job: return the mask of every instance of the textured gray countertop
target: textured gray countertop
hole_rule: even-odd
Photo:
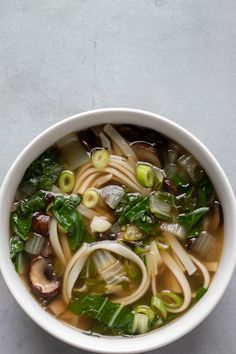
[[[236,148],[235,136],[236,130],[236,2],[232,0],[99,0],[0,0],[0,164],[0,182],[22,148],[41,131],[67,116],[93,108],[119,106],[145,109],[168,117],[188,129],[204,142],[223,166],[235,190],[236,164],[235,160]],[[236,350],[236,277],[234,276],[226,293],[215,310],[203,323],[185,337],[170,345],[157,351],[161,354],[200,354],[234,354]],[[0,354],[35,354],[64,353],[73,354],[82,352],[56,340],[42,330],[28,318],[15,301],[1,278],[0,297]]]

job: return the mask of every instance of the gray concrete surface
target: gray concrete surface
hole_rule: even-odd
[[[222,165],[235,189],[236,165],[235,159],[236,149],[235,135],[236,131],[236,2],[232,0],[92,0],[0,0],[0,182],[17,155],[30,140],[47,127],[67,116],[93,108],[118,106],[140,108],[152,111],[168,117],[187,128],[205,143]],[[234,276],[228,289],[219,305],[203,324],[180,340],[155,352],[162,354],[234,354],[236,350],[236,277]],[[73,354],[82,352],[66,345],[51,337],[30,320],[16,303],[1,278],[0,295],[0,354],[39,354],[64,353]]]

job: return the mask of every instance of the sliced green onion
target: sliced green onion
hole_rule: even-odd
[[[71,192],[74,186],[75,182],[75,176],[73,172],[69,170],[66,170],[62,172],[59,178],[59,187],[62,193],[67,193]]]
[[[39,255],[41,252],[43,248],[45,240],[45,238],[39,234],[35,233],[33,233],[31,238],[28,239],[25,245],[24,250],[28,253],[34,255]]]
[[[134,316],[132,331],[133,334],[136,333],[142,334],[147,332],[148,330],[148,324],[149,320],[147,315],[140,313],[136,313]]]
[[[136,169],[136,177],[139,183],[144,187],[150,188],[153,187],[155,179],[153,168],[150,165],[146,164],[137,164]]]
[[[167,310],[166,306],[162,300],[157,296],[152,296],[151,302],[151,306],[154,311],[155,312],[159,315],[165,320],[167,317]]]
[[[163,301],[164,305],[170,308],[176,308],[180,307],[183,303],[183,298],[175,292],[167,290],[163,290],[163,291],[159,293],[158,292],[156,296],[160,298]]]
[[[98,204],[99,200],[99,195],[98,191],[94,188],[90,188],[86,190],[83,195],[82,202],[87,208],[93,208]]]
[[[163,320],[160,318],[162,317],[156,316],[153,322],[152,323],[152,327],[156,328],[157,327],[161,326],[163,324]]]
[[[152,322],[153,321],[155,317],[155,313],[154,312],[149,306],[145,305],[140,305],[136,307],[135,310],[136,313],[145,314],[148,318],[149,322]]]
[[[92,159],[92,162],[95,168],[99,169],[103,169],[106,168],[109,163],[109,154],[107,150],[103,148],[99,149],[95,149],[97,150],[93,151],[91,159]]]

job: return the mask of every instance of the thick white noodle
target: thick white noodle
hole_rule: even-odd
[[[184,298],[183,304],[178,308],[173,309],[173,308],[168,307],[168,311],[174,313],[178,313],[183,311],[189,307],[191,300],[191,291],[189,283],[186,277],[176,262],[170,254],[166,251],[162,251],[162,257],[164,262],[169,269],[175,277],[179,283],[181,287],[183,292]]]
[[[205,265],[201,262],[195,257],[192,255],[190,255],[190,256],[192,260],[195,264],[200,270],[202,273],[204,281],[203,286],[204,288],[208,288],[210,283],[210,276],[208,271]]]
[[[192,275],[197,269],[192,261],[190,257],[178,241],[175,236],[167,232],[163,232],[163,235],[169,244],[173,251],[177,256],[187,271],[189,275]]]
[[[109,137],[120,149],[127,157],[131,157],[132,159],[137,160],[137,158],[134,152],[130,146],[122,136],[118,133],[116,129],[111,126],[113,125],[107,124],[103,129],[104,131]]]
[[[91,254],[96,250],[101,249],[110,251],[130,260],[136,264],[140,269],[142,273],[142,280],[137,289],[130,295],[126,296],[122,298],[113,299],[113,302],[120,303],[126,305],[130,304],[138,300],[145,293],[148,288],[150,284],[150,279],[147,275],[146,267],[143,262],[139,257],[126,247],[113,241],[102,241],[89,244],[84,244],[75,254],[67,266],[65,271],[63,285],[63,297],[65,302],[68,303],[71,298],[74,285],[86,261]]]
[[[95,180],[92,187],[96,188],[100,188],[101,187],[105,184],[107,183],[112,179],[113,175],[111,174],[106,174],[108,175],[103,175]]]
[[[77,211],[82,215],[89,219],[93,219],[94,216],[99,216],[99,213],[93,210],[88,208],[82,203],[81,202],[77,208]]]
[[[59,237],[59,241],[61,245],[62,250],[66,261],[66,263],[68,263],[72,257],[72,255],[67,235],[65,233],[61,233]]]
[[[55,218],[52,218],[50,223],[49,234],[50,241],[53,249],[56,255],[60,261],[61,261],[62,265],[66,266],[66,260],[61,246],[59,240],[57,226],[57,222]]]

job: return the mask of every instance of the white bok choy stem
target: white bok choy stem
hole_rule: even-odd
[[[92,257],[98,272],[108,285],[115,285],[120,283],[123,281],[128,281],[129,279],[127,278],[125,269],[121,262],[116,258],[108,251],[100,250],[98,250],[93,253]]]
[[[183,304],[178,308],[173,308],[167,307],[169,312],[176,313],[182,312],[183,311],[189,307],[191,300],[191,291],[189,283],[186,277],[176,262],[173,258],[168,252],[164,251],[163,251],[161,252],[163,261],[175,277],[179,283],[182,289],[184,298]]]
[[[57,222],[55,218],[52,218],[50,223],[49,234],[50,241],[53,249],[56,255],[64,267],[65,265],[66,267],[66,259],[63,252],[59,239],[57,227]]]
[[[169,244],[172,250],[177,256],[184,266],[189,275],[192,275],[197,269],[190,257],[178,241],[175,236],[167,232],[163,232],[163,234],[165,238]]]
[[[204,281],[203,286],[204,288],[208,288],[210,283],[210,276],[208,271],[205,265],[201,262],[195,257],[191,255],[190,256],[192,260],[202,273]]]
[[[102,241],[100,242],[95,242],[90,244],[84,243],[78,251],[74,255],[71,260],[68,264],[65,271],[63,285],[63,297],[65,302],[68,304],[72,296],[72,291],[75,283],[84,265],[88,258],[94,251],[99,250],[106,250],[112,252],[121,256],[128,259],[136,264],[140,269],[142,273],[142,278],[141,282],[138,287],[133,294],[120,298],[114,299],[113,302],[120,303],[126,305],[130,304],[138,300],[145,293],[148,288],[150,284],[150,279],[147,275],[146,267],[141,259],[128,248],[114,241]]]

